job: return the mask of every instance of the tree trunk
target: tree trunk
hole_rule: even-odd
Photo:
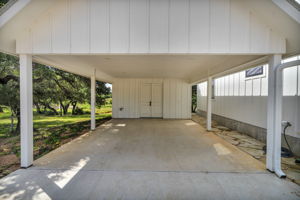
[[[12,113],[10,119],[11,119],[10,132],[13,133],[14,131],[14,117]]]
[[[75,113],[77,102],[77,101],[73,102],[72,103],[72,115],[73,115],[77,114]]]
[[[0,105],[0,113],[3,113],[4,111],[2,107]]]
[[[64,115],[64,106],[62,102],[60,100],[60,104],[61,110],[62,115]]]
[[[57,109],[55,109],[48,104],[45,106],[56,114],[54,115],[58,115],[58,112],[55,110]]]
[[[42,114],[41,108],[40,107],[38,103],[35,104],[37,111],[38,114]]]
[[[18,135],[16,134],[20,133],[20,121],[21,123],[20,119],[21,121],[20,116],[20,108],[16,108],[16,110],[12,111],[17,118],[17,124],[15,129],[12,133],[15,135]],[[13,122],[13,119],[12,120]]]
[[[19,133],[20,131],[20,119],[21,121],[20,117],[20,113],[18,113],[17,118],[17,126],[16,124],[15,134]]]
[[[62,109],[62,107],[60,103],[59,105],[60,109],[59,107],[60,111],[60,116],[64,115],[63,114]]]
[[[70,103],[68,103],[65,105],[64,106],[62,102],[60,102],[60,104],[63,109],[63,114],[66,115],[67,114]]]
[[[68,112],[68,109],[70,104],[69,103],[65,105],[64,108],[64,114],[65,116]]]
[[[197,107],[198,106],[194,105],[192,107],[192,112],[195,113]]]

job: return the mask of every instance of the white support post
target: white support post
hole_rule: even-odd
[[[268,97],[268,107],[267,138],[267,164],[266,162],[267,169],[273,172],[276,172],[277,175],[281,177],[285,176],[281,169],[281,127],[282,127],[281,123],[282,107],[282,75],[281,71],[277,74],[276,72],[281,63],[281,55],[272,55],[269,60],[269,64]]]
[[[285,173],[281,170],[281,145],[282,123],[282,102],[283,84],[282,79],[283,73],[283,69],[295,66],[300,65],[300,60],[293,61],[281,64],[281,55],[274,55],[270,57],[269,66],[269,81],[268,110],[267,141],[267,168],[271,171],[275,172],[278,177],[286,177]]]
[[[276,65],[280,64],[281,60],[279,56],[270,56],[269,61],[268,85],[268,94],[267,107],[268,105],[267,112],[267,139],[266,168],[269,170],[273,172],[274,170],[273,160],[274,154],[273,150],[274,144],[274,121],[275,101],[275,71]]]
[[[20,126],[21,134],[21,167],[26,168],[32,165],[33,161],[33,111],[32,107],[33,103],[32,96],[33,95],[32,88],[32,55],[20,55],[19,59],[20,65],[20,100],[21,128]]]
[[[207,125],[207,130],[211,130],[212,113],[212,77],[209,77],[207,83],[207,120],[206,127]]]
[[[280,69],[276,69],[275,88],[275,104],[274,133],[274,155],[273,159],[275,171],[276,175],[280,177],[287,177],[281,169],[281,147],[282,127],[282,106],[283,86],[283,80],[282,75],[283,77],[282,69],[278,68]],[[281,55],[280,58],[281,60]]]
[[[91,77],[91,130],[95,130],[96,125],[95,116],[95,111],[96,97],[95,92],[96,94],[96,83],[95,74],[96,74],[94,70],[94,74]]]

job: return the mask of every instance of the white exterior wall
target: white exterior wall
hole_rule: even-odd
[[[17,39],[17,53],[32,53],[36,54],[57,53],[129,53],[243,53],[285,53],[285,39],[271,29],[269,25],[264,23],[241,0],[115,0],[60,0],[52,5],[49,10],[32,22],[31,26],[22,31]]]
[[[212,113],[228,118],[232,119],[249,124],[260,127],[265,128],[267,127],[267,96],[248,96],[228,97],[222,96],[220,97],[216,97],[212,102]],[[300,96],[291,97],[293,96],[283,96],[283,107],[282,120],[288,121],[293,125],[287,130],[287,134],[296,137],[300,138]],[[201,97],[197,99],[197,109],[204,111],[206,110],[206,97]]]
[[[254,78],[245,78],[245,71],[240,72],[215,79],[215,98],[212,102],[212,113],[218,115],[260,127],[265,128],[267,127],[267,99],[268,81],[267,83],[268,75],[268,66],[265,64],[264,69],[265,74],[253,77]],[[300,65],[283,70],[283,99],[282,120],[291,122],[292,126],[287,129],[287,134],[300,138]],[[207,83],[205,82],[198,84],[197,91],[197,109],[204,111],[206,111],[206,91]],[[288,61],[292,61],[294,59],[288,59]],[[299,55],[297,59],[300,59]]]
[[[141,80],[139,79],[116,79],[112,85],[112,117],[115,118],[139,118],[140,116],[140,90]],[[124,108],[121,112],[120,108]]]
[[[140,87],[143,82],[162,83],[163,91],[162,98],[163,96],[163,118],[178,119],[187,119],[191,118],[191,86],[186,82],[182,80],[176,79],[116,79],[113,84],[112,94],[113,96],[113,112],[112,114],[113,118],[140,118]],[[124,110],[120,110],[121,107]]]
[[[187,119],[191,118],[191,85],[184,81],[176,79],[165,79],[163,85],[163,118],[178,119]]]

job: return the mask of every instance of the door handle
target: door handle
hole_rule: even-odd
[[[150,100],[149,105],[150,106],[152,106],[152,102]]]

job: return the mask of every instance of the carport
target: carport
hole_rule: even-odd
[[[279,179],[265,170],[263,164],[220,138],[211,132],[206,132],[205,128],[190,120],[137,119],[114,119],[98,127],[95,131],[74,140],[33,162],[34,166],[27,169],[18,170],[0,181],[0,198],[15,199],[138,199],[255,199],[298,199],[297,195],[300,191],[298,186],[286,180]]]
[[[213,142],[206,141],[205,135],[193,149],[188,148],[192,141],[184,142],[197,129],[187,125],[190,121],[178,121],[191,118],[191,85],[208,79],[207,130],[211,128],[211,102],[213,78],[268,62],[269,66],[268,110],[267,169],[281,177],[285,177],[280,167],[281,129],[281,106],[282,68],[295,65],[299,62],[281,64],[281,58],[300,53],[299,18],[295,9],[286,9],[290,4],[275,0],[258,1],[236,0],[181,0],[164,0],[160,1],[150,0],[43,0],[20,0],[12,3],[0,15],[0,50],[20,57],[21,111],[21,166],[26,169],[33,164],[32,113],[32,62],[38,62],[91,78],[91,130],[95,130],[95,80],[110,82],[113,86],[113,123],[122,124],[116,119],[139,118],[162,118],[156,121],[126,120],[124,130],[131,128],[135,130],[131,134],[140,133],[140,123],[146,122],[147,130],[151,130],[150,135],[144,133],[123,141],[125,146],[115,146],[121,151],[131,151],[135,154],[133,162],[128,162],[130,170],[139,170],[138,166],[148,156],[146,146],[151,153],[153,146],[143,142],[147,136],[149,140],[159,145],[158,129],[164,128],[174,131],[175,137],[169,138],[181,148],[183,155],[177,162],[175,157],[168,161],[180,163],[173,165],[167,162],[165,166],[153,167],[154,172],[168,170],[168,166],[177,166],[169,172],[181,176],[176,170],[193,170],[207,172],[216,164],[238,172],[245,165],[235,160],[239,157],[221,156],[214,157],[210,150],[218,149],[226,152],[222,147],[215,147]],[[106,157],[111,154],[110,159],[125,165],[127,159],[114,153],[117,149],[102,156]],[[109,127],[111,134],[118,142],[118,135],[123,133],[122,126],[116,128]],[[124,142],[135,143],[139,148],[130,150]],[[35,166],[18,172],[26,174],[39,167]],[[68,158],[76,157],[76,152],[68,152]],[[166,148],[173,144],[165,141],[161,145]],[[166,156],[163,148],[157,153],[162,157]],[[186,160],[185,169],[180,164],[182,160]],[[103,166],[108,165],[113,169],[115,165],[109,165],[109,159]],[[191,156],[198,154],[202,146],[201,156]],[[214,176],[218,176],[218,168],[215,169]],[[98,164],[101,173],[102,159]],[[92,149],[101,148],[101,143]],[[255,177],[256,173],[244,176]],[[71,167],[73,163],[68,163],[65,167]],[[177,123],[182,125],[173,130]],[[205,166],[204,158],[209,158]],[[178,119],[169,123],[169,119]],[[61,159],[59,155],[53,161]],[[279,190],[272,191],[275,195]]]

